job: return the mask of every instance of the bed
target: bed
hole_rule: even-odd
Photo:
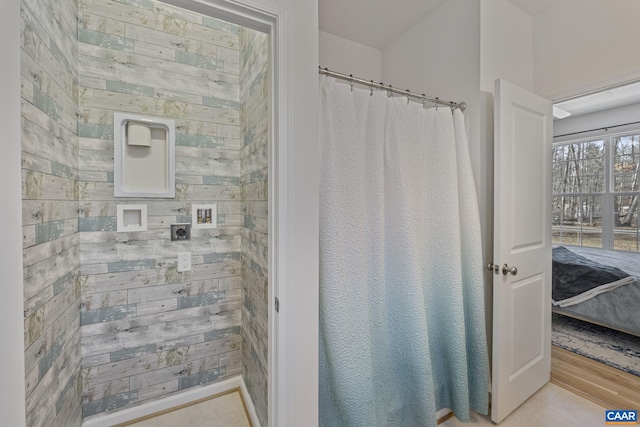
[[[571,254],[558,250],[562,248],[596,263],[621,270],[632,277],[631,282],[620,285],[576,304],[562,307],[556,305],[552,307],[553,312],[611,328],[640,337],[640,254],[616,251],[610,251],[594,248],[569,246],[554,248],[554,281],[557,282],[558,272],[562,270],[558,260]],[[557,290],[554,284],[554,296]]]

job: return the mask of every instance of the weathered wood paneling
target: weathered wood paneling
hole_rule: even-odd
[[[22,0],[22,84],[23,210],[25,350],[28,425],[76,426],[84,417],[127,407],[241,373],[245,375],[261,419],[266,426],[267,271],[268,88],[266,36],[208,17],[151,0],[84,0],[79,4],[70,0]],[[148,232],[116,233],[116,206],[124,201],[113,198],[113,115],[114,110],[176,118],[176,200],[129,200],[125,202],[148,204]],[[191,242],[169,242],[169,223],[189,221],[193,202],[218,203],[218,229],[193,231]],[[191,251],[193,270],[183,273],[176,272],[176,253]]]
[[[81,255],[81,275],[78,282],[82,293],[83,408],[85,417],[131,406],[241,373],[242,347],[241,326],[242,226],[246,205],[242,199],[239,79],[239,27],[155,1],[83,0],[80,13],[78,58],[79,68],[79,183],[77,193],[80,202],[78,247]],[[172,200],[113,198],[113,114],[115,110],[176,119],[176,198]],[[190,222],[192,203],[217,203],[219,229],[193,230],[191,242],[170,242],[169,225],[175,222]],[[116,205],[124,203],[147,204],[148,232],[116,233]],[[176,269],[177,252],[192,252],[192,271],[179,273]],[[266,214],[266,210],[255,204],[251,212]],[[40,251],[35,251],[29,256],[37,261]],[[25,243],[35,239],[31,238],[25,230]]]
[[[29,426],[80,426],[82,418],[81,408],[80,299],[78,236],[78,181],[77,88],[78,75],[77,52],[77,3],[72,0],[21,0],[22,146],[23,189],[24,289],[26,419]]]
[[[242,363],[242,373],[262,425],[267,425],[268,404],[267,400],[268,388],[267,380],[268,370],[268,221],[268,180],[269,136],[267,131],[269,94],[268,89],[268,38],[266,34],[242,28],[240,32],[240,122],[242,142],[241,155],[241,179],[243,206],[243,228],[241,232],[242,276],[242,336],[243,340]],[[233,365],[237,361],[228,361]]]

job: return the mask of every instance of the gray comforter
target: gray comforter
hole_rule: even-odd
[[[634,277],[618,268],[602,264],[586,258],[560,245],[560,247],[553,248],[552,265],[552,298],[556,306],[565,307],[580,303],[592,298],[599,294],[613,290],[620,286],[632,283],[636,281]]]
[[[603,325],[625,332],[640,336],[640,286],[636,283],[618,288],[609,292],[598,295],[589,300],[576,305],[564,308],[554,307],[553,311],[562,314]],[[640,254],[609,251],[598,249],[579,247],[571,247],[571,250],[593,261],[622,269],[640,280]]]

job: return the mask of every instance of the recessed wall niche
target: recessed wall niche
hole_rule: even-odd
[[[117,205],[117,232],[124,232],[147,231],[147,205]]]
[[[114,197],[132,197],[175,198],[175,121],[170,119],[114,112]]]

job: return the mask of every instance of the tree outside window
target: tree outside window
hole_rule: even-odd
[[[640,251],[640,230],[638,224],[638,212],[640,156],[640,133],[603,138],[556,143],[553,148],[553,221],[553,243],[584,246],[631,251]]]

